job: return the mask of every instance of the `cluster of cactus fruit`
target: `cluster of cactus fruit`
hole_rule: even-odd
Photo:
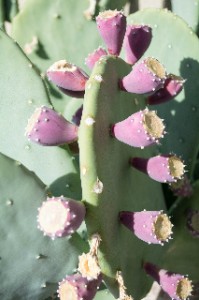
[[[109,10],[101,13],[96,19],[99,32],[108,50],[100,47],[86,58],[86,64],[91,70],[108,59],[121,60],[119,57],[122,47],[125,53],[125,62],[133,67],[130,73],[118,79],[117,86],[118,93],[124,93],[143,94],[147,95],[147,105],[156,105],[170,100],[182,91],[184,79],[173,74],[168,74],[162,64],[155,57],[150,57],[140,60],[150,44],[152,37],[152,27],[144,25],[126,25],[126,18],[122,12]],[[85,178],[92,170],[88,168],[81,156],[82,143],[87,143],[85,132],[95,127],[98,121],[92,114],[88,114],[84,106],[78,110],[73,119],[75,123],[71,123],[51,108],[46,106],[38,107],[28,121],[25,134],[30,141],[46,146],[52,146],[75,143],[79,139],[81,176]],[[110,120],[100,119],[103,124],[100,135],[107,135],[105,139],[115,140],[140,149],[160,143],[160,139],[165,136],[165,126],[162,119],[157,116],[156,112],[148,107],[134,113],[125,119],[114,123]],[[58,294],[61,300],[89,300],[93,299],[103,278],[103,270],[99,256],[100,246],[104,241],[101,233],[97,231],[90,235],[90,251],[81,255],[79,261],[78,273],[66,277],[59,283]],[[90,209],[86,198],[81,202],[61,196],[48,198],[39,209],[38,218],[38,227],[46,235],[54,239],[72,235],[80,226]],[[149,244],[156,244],[163,245],[171,239],[172,225],[168,216],[162,210],[148,211],[143,206],[143,211],[119,211],[116,221],[126,226],[136,237]],[[183,160],[175,154],[165,153],[147,158],[132,156],[126,161],[126,165],[144,173],[154,180],[163,183],[174,184],[178,181],[184,183],[186,179]],[[47,69],[47,76],[63,93],[76,97],[84,97],[85,91],[92,90],[93,80],[100,86],[104,84],[105,79],[99,74],[89,76],[80,68],[64,60],[60,60]],[[143,264],[143,269],[157,281],[165,292],[174,300],[184,300],[190,297],[193,290],[192,282],[184,275],[172,273],[157,266],[147,260]],[[120,300],[133,299],[134,295],[128,295],[122,273],[119,268],[115,274],[115,281],[118,287]],[[89,188],[91,193],[100,196],[107,187],[101,177],[97,178]],[[176,187],[176,192],[185,196],[191,192],[187,187],[189,182],[184,189]],[[192,231],[192,220],[188,224]],[[104,130],[105,123],[109,123],[108,127]],[[106,151],[106,144],[103,150]]]

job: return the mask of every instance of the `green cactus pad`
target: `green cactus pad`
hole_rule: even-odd
[[[151,210],[157,210],[164,209],[164,202],[160,185],[138,171],[131,168],[128,162],[130,157],[135,156],[143,156],[150,157],[154,153],[154,149],[150,148],[142,150],[125,145],[111,137],[109,131],[110,125],[121,120],[138,111],[144,107],[142,98],[138,100],[138,96],[119,91],[118,86],[118,79],[127,74],[130,70],[130,66],[120,59],[109,56],[103,59],[96,65],[90,78],[87,84],[84,102],[83,116],[81,122],[79,135],[80,157],[80,167],[83,195],[87,208],[87,212],[86,221],[89,235],[98,232],[102,239],[99,256],[99,261],[105,281],[112,293],[117,297],[118,287],[115,279],[116,271],[121,270],[129,293],[133,296],[135,300],[139,299],[146,293],[149,288],[149,280],[142,269],[142,262],[145,260],[156,261],[162,249],[159,245],[151,246],[139,240],[129,231],[120,224],[118,220],[118,214],[120,210],[141,211],[144,209]],[[98,195],[95,190],[98,179],[103,185],[103,191],[100,185]],[[93,125],[89,126],[85,122],[89,116],[94,120]]]
[[[176,155],[181,155],[190,172],[193,170],[194,162],[197,154],[199,143],[199,107],[198,103],[199,93],[199,80],[197,80],[199,72],[199,41],[197,37],[194,33],[183,20],[170,12],[166,10],[152,9],[146,9],[128,17],[128,24],[147,24],[151,26],[153,30],[153,38],[150,46],[144,57],[153,56],[160,60],[165,65],[167,72],[182,76],[183,78],[187,80],[184,86],[184,89],[174,100],[154,107],[158,111],[158,115],[165,119],[168,136],[164,139],[160,148],[160,152],[165,153],[173,151]]]
[[[14,20],[12,35],[17,41],[24,51],[25,49],[25,45],[30,44],[34,37],[36,37],[39,43],[33,47],[33,51],[28,56],[32,61],[44,74],[48,68],[56,61],[64,59],[81,67],[87,71],[84,61],[88,54],[102,44],[101,39],[97,32],[95,23],[86,19],[84,13],[88,6],[88,0],[55,0],[57,1],[51,0],[46,1],[40,0],[28,0],[23,9]],[[65,116],[70,117],[80,105],[80,101],[64,95],[55,87],[50,84],[50,90],[52,102],[57,111],[62,112]],[[70,104],[71,100],[74,103],[72,108]]]
[[[115,299],[111,293],[107,290],[101,290],[103,291],[98,291],[94,299],[95,300],[113,300]]]
[[[199,1],[197,0],[188,0],[190,1],[184,0],[173,0],[171,1],[172,5],[172,11],[176,14],[183,18],[193,29],[196,33],[198,31],[199,27]]]
[[[186,224],[187,220],[187,215],[190,209],[195,210],[199,210],[199,181],[197,181],[194,186],[194,192],[192,198],[184,198],[172,213],[173,217],[174,230],[173,241],[169,245],[168,249],[164,256],[164,260],[163,263],[165,268],[175,272],[178,272],[182,274],[188,274],[190,279],[193,280],[193,283],[199,281],[199,259],[198,252],[199,242],[199,238],[192,236],[189,231]]]
[[[28,142],[28,139],[24,135],[28,120],[36,109],[42,105],[50,106],[49,98],[44,83],[30,62],[25,56],[18,45],[2,31],[0,31],[0,45],[1,53],[0,60],[1,72],[0,91],[1,97],[0,104],[1,102],[0,118],[1,136],[0,151],[4,154],[24,164],[29,169],[35,172],[40,179],[46,184],[50,184],[59,178],[65,176],[68,174],[76,174],[77,172],[73,158],[67,150],[57,147],[44,147]]]
[[[42,232],[37,229],[37,209],[46,198],[44,186],[38,179],[38,178],[22,166],[17,165],[14,161],[0,154],[0,186],[1,190],[0,209],[0,283],[0,293],[1,299],[8,300],[14,300],[18,299],[23,300],[42,300],[54,293],[58,288],[57,282],[62,280],[62,278],[68,274],[72,273],[74,268],[76,268],[79,254],[87,249],[86,243],[75,233],[70,239],[66,238],[55,239],[53,242],[49,237],[44,237]]]

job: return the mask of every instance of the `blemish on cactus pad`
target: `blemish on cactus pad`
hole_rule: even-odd
[[[85,208],[83,203],[70,199],[62,197],[54,197],[52,198],[47,198],[47,201],[43,202],[42,206],[39,208],[38,221],[39,228],[44,232],[44,234],[49,236],[53,238],[58,237],[62,237],[67,235],[71,235],[81,224],[84,219],[85,215]]]

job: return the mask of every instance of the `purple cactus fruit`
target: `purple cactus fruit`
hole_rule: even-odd
[[[72,117],[72,122],[78,126],[80,125],[82,115],[83,107],[82,105],[75,113]]]
[[[166,77],[166,72],[163,66],[157,59],[149,57],[142,61],[134,65],[131,72],[126,76],[124,78],[120,79],[119,84],[120,89],[131,93],[141,94],[145,94],[154,92],[159,89],[163,87]]]
[[[172,233],[172,228],[173,226],[170,221],[167,215],[162,213],[162,211],[145,211],[145,210],[141,212],[132,212],[124,211],[120,212],[119,217],[122,224],[124,225],[130,230],[140,239],[150,244],[158,244],[163,245],[163,241],[164,242],[169,240]]]
[[[160,269],[156,266],[148,262],[144,264],[144,268],[147,274],[153,277],[160,285],[163,291],[169,295],[173,300],[184,300],[188,299],[189,296],[191,296],[192,288],[192,282],[186,277],[180,274],[171,273],[166,270],[162,269]]]
[[[60,197],[47,198],[47,201],[43,202],[41,207],[37,210],[39,211],[38,218],[38,228],[44,232],[44,235],[50,236],[51,238],[60,237],[71,235],[74,231],[78,229],[84,219],[85,215],[85,207],[83,203],[70,199],[69,199],[62,196]]]
[[[66,60],[62,60],[55,62],[47,71],[47,76],[49,80],[50,80],[59,87],[67,90],[76,91],[84,91],[85,89],[85,85],[88,79],[88,76],[83,70],[76,66],[67,62]]]
[[[177,179],[181,179],[184,173],[184,165],[180,158],[174,155],[159,155],[148,159],[144,158],[135,157],[130,160],[131,165],[140,171],[144,172],[144,173],[148,174],[148,176],[157,181],[160,182],[164,183],[169,182],[175,182]]]
[[[85,91],[73,91],[69,90],[59,87],[58,87],[61,92],[70,97],[77,98],[84,98]]]
[[[190,233],[193,237],[199,238],[199,210],[196,210],[190,209],[187,216],[187,227]]]
[[[109,10],[102,12],[98,15],[96,19],[97,25],[99,32],[107,47],[109,54],[117,56],[119,55],[121,50],[124,37],[126,28],[126,18],[121,11],[113,10]]]
[[[77,140],[78,134],[78,127],[75,125],[69,122],[62,116],[56,112],[54,110],[44,106],[36,109],[32,116],[28,121],[28,124],[26,128],[25,135],[32,141],[41,145],[53,146],[67,143],[71,143]]]
[[[189,179],[185,174],[184,177],[181,179],[177,180],[177,181],[170,184],[170,188],[174,195],[178,197],[191,197],[193,193],[193,188]]]
[[[60,299],[63,300],[92,300],[94,297],[100,284],[102,279],[101,274],[97,279],[93,280],[89,280],[85,278],[84,278],[79,274],[76,274],[68,276],[62,280],[59,284],[58,294]]]
[[[163,87],[157,91],[153,94],[149,96],[147,100],[148,102],[148,104],[153,105],[160,104],[168,101],[172,99],[180,93],[183,88],[183,84],[185,81],[183,78],[172,74],[169,74],[166,79]]]
[[[130,64],[135,64],[142,56],[149,46],[152,38],[152,28],[146,25],[128,25],[126,31],[124,39],[124,47],[126,62]]]
[[[85,60],[85,64],[86,64],[88,68],[92,70],[95,64],[102,56],[106,56],[108,54],[106,50],[101,47],[100,47],[94,51],[95,52],[90,53],[86,59]]]
[[[155,111],[150,111],[146,108],[145,110],[135,113],[126,119],[120,122],[113,125],[111,131],[112,129],[112,135],[120,141],[125,143],[131,146],[143,148],[158,142],[159,139],[163,137],[164,133],[164,129],[165,127],[161,119],[156,115]]]

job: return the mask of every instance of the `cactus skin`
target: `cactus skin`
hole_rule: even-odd
[[[197,99],[199,98],[199,82],[192,79],[197,77],[199,72],[198,64],[199,62],[199,42],[198,38],[182,19],[166,10],[152,9],[148,9],[136,13],[128,17],[128,24],[145,24],[151,27],[153,31],[153,38],[150,45],[145,54],[145,56],[153,56],[160,60],[168,71],[172,73],[180,76],[186,80],[183,91],[176,97],[172,100],[162,105],[153,106],[153,109],[156,109],[159,116],[165,120],[167,133],[169,131],[169,138],[165,138],[159,146],[159,153],[170,153],[172,150],[177,156],[182,156],[188,169],[190,174],[192,174],[194,165],[198,150],[199,138],[199,131],[194,129],[199,127],[199,112]],[[176,47],[176,36],[180,36],[183,31],[183,39],[178,39],[178,47]],[[161,48],[157,46],[161,44]],[[182,120],[182,114],[183,116],[183,123]]]
[[[135,64],[142,56],[149,46],[152,38],[152,31],[150,27],[149,26],[135,25],[128,25],[126,31],[124,39],[124,43],[125,59],[127,63],[131,64]]]
[[[130,66],[120,59],[112,57],[103,57],[99,63],[97,63],[86,86],[83,113],[79,130],[80,168],[84,202],[87,208],[86,221],[89,237],[94,233],[98,233],[101,237],[101,241],[98,253],[98,260],[106,283],[111,292],[117,297],[118,295],[118,286],[115,280],[116,271],[121,270],[127,290],[127,293],[132,295],[135,300],[140,299],[147,291],[149,287],[149,283],[141,267],[143,256],[151,261],[158,261],[158,257],[161,253],[163,248],[156,245],[149,245],[141,241],[134,236],[119,223],[118,218],[119,211],[140,211],[144,208],[151,211],[164,209],[164,201],[162,197],[162,192],[159,184],[147,178],[144,174],[137,172],[133,172],[129,166],[129,157],[137,154],[151,156],[154,150],[153,146],[142,150],[134,148],[119,142],[111,137],[109,129],[111,125],[129,116],[130,112],[134,113],[145,108],[141,96],[138,102],[133,99],[132,94],[120,92],[118,88],[118,79],[129,72]],[[102,82],[95,80],[96,76],[101,76]],[[153,189],[157,190],[155,194],[151,193]],[[125,256],[120,254],[123,253],[125,248]],[[136,181],[136,185],[132,183]],[[88,120],[93,121],[88,123]]]
[[[199,18],[199,1],[197,0],[192,0],[188,2],[185,0],[171,0],[172,8],[173,13],[174,13],[181,17],[192,27],[194,31],[198,34]]]
[[[37,208],[41,205],[41,203],[46,197],[46,192],[45,185],[34,175],[22,166],[16,164],[16,162],[0,154],[0,161],[1,167],[0,171],[1,193],[0,206],[1,204],[0,217],[0,239],[1,267],[0,278],[1,282],[0,287],[0,294],[4,300],[12,300],[17,299],[26,300],[45,299],[57,290],[57,282],[61,280],[66,273],[71,273],[78,263],[78,255],[83,251],[88,251],[87,244],[80,238],[78,234],[74,234],[70,239],[66,238],[60,239],[53,241],[47,237],[44,237],[42,233],[37,229],[36,217],[38,212]]]

